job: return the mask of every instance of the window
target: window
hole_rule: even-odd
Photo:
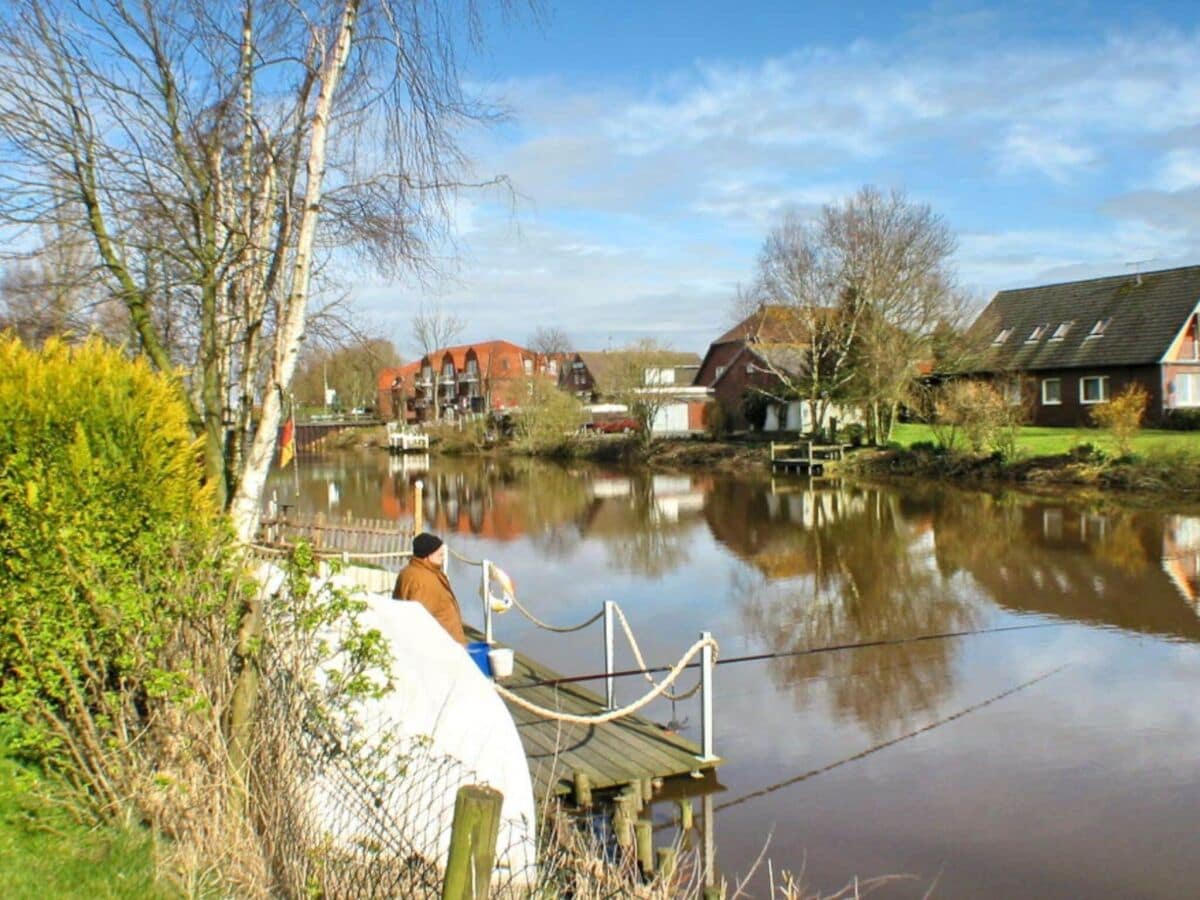
[[[723,365],[716,366],[715,372],[714,381],[720,378],[725,371],[727,367]]]
[[[1048,325],[1044,323],[1035,326],[1028,337],[1026,338],[1026,342],[1036,342],[1043,336],[1048,326]]]
[[[1103,335],[1111,321],[1111,318],[1105,318],[1096,321],[1092,328],[1087,336],[1088,339],[1097,338]]]
[[[1080,379],[1080,403],[1085,404],[1096,404],[1105,402],[1109,400],[1108,381],[1108,376],[1085,376]]]
[[[1061,379],[1057,378],[1045,379],[1041,382],[1042,400],[1042,405],[1061,405],[1062,400],[1061,395]]]
[[[1050,339],[1053,341],[1062,341],[1074,323],[1072,320],[1059,323]]]
[[[993,345],[1003,344],[1011,335],[1013,330],[1011,327],[1005,327],[999,332],[993,341]]]
[[[549,374],[553,375],[557,375],[558,371],[558,365],[557,360],[552,359],[548,361],[548,370]]]
[[[452,361],[446,361],[443,366],[442,374],[443,378],[453,378],[455,373],[455,368]]]
[[[1172,405],[1176,407],[1189,407],[1200,406],[1200,374],[1182,374],[1175,377],[1173,386],[1174,390],[1172,401]]]
[[[1022,397],[1021,380],[1019,376],[1015,376],[1004,381],[1001,388],[1002,395],[1007,403],[1011,406],[1021,405]]]
[[[527,358],[522,361],[525,375],[532,375],[533,371],[533,361]]]

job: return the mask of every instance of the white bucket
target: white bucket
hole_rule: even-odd
[[[489,651],[488,656],[494,678],[503,678],[511,676],[513,671],[514,651],[509,648],[494,648]]]

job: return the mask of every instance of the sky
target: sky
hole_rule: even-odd
[[[1200,263],[1200,4],[1193,2],[836,2],[581,2],[547,3],[538,16],[515,14],[487,22],[486,47],[463,62],[467,89],[506,110],[506,121],[460,135],[477,180],[505,174],[513,188],[463,191],[454,207],[454,248],[442,250],[438,277],[387,281],[360,276],[349,285],[361,316],[411,358],[411,316],[420,303],[458,313],[464,320],[463,342],[501,338],[525,344],[538,326],[564,329],[577,349],[615,348],[644,336],[699,354],[732,323],[736,287],[751,283],[763,238],[790,209],[805,217],[869,184],[932,206],[958,238],[952,265],[963,287],[981,306],[997,289]]]

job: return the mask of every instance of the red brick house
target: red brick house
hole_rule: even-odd
[[[537,376],[557,379],[565,358],[559,354],[543,355],[507,341],[497,340],[439,349],[408,365],[381,370],[377,377],[380,415],[386,419],[415,423],[429,421],[434,417],[435,406],[442,418],[517,407],[521,401],[519,387],[526,378]]]
[[[1174,410],[1200,410],[1200,343],[1197,332],[1197,308],[1200,303],[1200,265],[1138,274],[1129,274],[998,292],[968,331],[968,338],[982,348],[979,362],[970,371],[1003,383],[1013,399],[1030,403],[1033,424],[1051,426],[1090,425],[1090,409],[1137,383],[1149,394],[1146,424],[1160,424]]]

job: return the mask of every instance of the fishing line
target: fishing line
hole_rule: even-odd
[[[1043,622],[939,633],[902,638],[882,639],[871,641],[837,644],[814,648],[768,652],[718,659],[714,665],[718,666],[782,658],[821,654],[846,650],[864,649],[999,633],[1057,627],[1063,627],[1068,623],[1056,622]],[[669,672],[672,666],[657,666],[648,668],[628,669],[614,672],[562,677],[506,686],[510,691],[536,687],[553,686],[588,681]],[[686,669],[700,668],[701,662],[687,664]]]
[[[724,810],[777,791],[858,760],[949,723],[1030,687],[1062,671],[1069,664],[1064,664],[978,703],[960,710],[952,715],[935,721],[915,730],[870,747],[860,752],[769,786],[715,806],[714,812]]]

